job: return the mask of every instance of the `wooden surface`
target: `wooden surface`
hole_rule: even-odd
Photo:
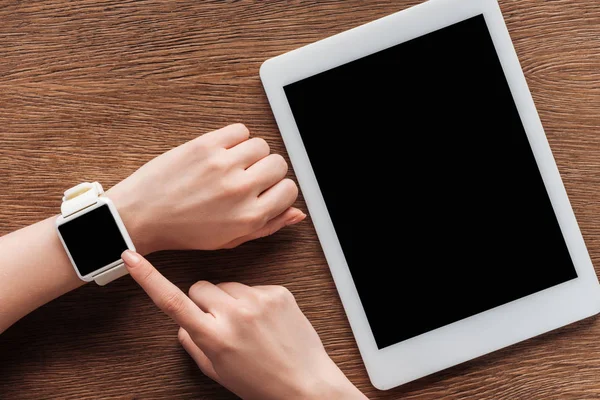
[[[265,59],[418,3],[414,1],[243,2],[199,1],[0,1],[0,235],[57,213],[61,192],[70,184],[96,179],[110,187],[151,158],[195,136],[232,122],[244,122],[254,135],[266,138],[276,152],[286,154],[258,76],[259,66]],[[196,280],[239,281],[249,284],[284,284],[295,294],[297,301],[317,330],[332,358],[359,388],[373,399],[600,399],[600,320],[590,319],[387,392],[378,392],[369,383],[313,227],[309,220],[273,236],[231,251],[159,253],[150,257],[173,282],[186,289]],[[122,279],[103,289],[91,284],[54,301],[24,318],[0,337],[0,399],[231,399],[231,394],[202,375],[176,341],[177,326],[161,314],[130,279]],[[588,0],[504,0],[501,7],[594,264],[600,269],[600,80],[600,3]],[[301,197],[297,206],[306,209]]]

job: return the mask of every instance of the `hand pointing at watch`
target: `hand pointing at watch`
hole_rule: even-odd
[[[246,241],[269,235],[285,226],[300,222],[306,215],[298,209],[291,207],[298,195],[297,185],[291,180],[285,178],[288,168],[286,161],[280,155],[272,154],[266,141],[260,138],[249,138],[249,130],[243,124],[235,124],[202,135],[153,159],[107,192],[107,196],[113,200],[139,252],[144,254],[165,249],[189,249],[208,250],[234,247]]]
[[[145,259],[137,253],[126,251],[122,257],[131,275],[146,292],[157,306],[181,326],[178,337],[182,345],[205,374],[244,399],[362,399],[366,398],[344,375],[328,356],[315,330],[299,308],[290,292],[282,286],[260,286],[252,287],[233,282],[214,285],[205,281],[198,282],[189,289],[189,297],[163,276]]]

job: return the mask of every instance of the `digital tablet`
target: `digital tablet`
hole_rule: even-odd
[[[498,5],[495,0],[432,0],[265,61],[259,73],[372,384],[379,389],[388,389],[596,314],[600,309],[600,286]]]

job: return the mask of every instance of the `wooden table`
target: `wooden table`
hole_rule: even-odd
[[[96,179],[110,187],[153,157],[193,137],[232,122],[244,122],[254,135],[266,138],[275,152],[286,153],[257,74],[260,65],[265,59],[418,3],[420,1],[236,2],[54,0],[21,2],[0,0],[0,235],[57,213],[62,191],[71,184]],[[169,279],[186,290],[195,280],[240,281],[249,284],[286,284],[320,335],[329,354],[354,383],[372,399],[576,399],[600,397],[600,320],[590,319],[387,392],[379,392],[370,385],[310,219],[275,235],[226,252],[163,252],[151,257]],[[135,284],[126,277],[105,288],[89,285],[54,301],[24,318],[0,337],[0,399],[151,399],[227,399],[236,397],[201,374],[176,340],[176,325],[159,312]],[[588,0],[504,0],[500,4],[594,264],[600,268],[600,207],[597,203],[600,184],[600,3]],[[306,210],[301,196],[297,205]]]

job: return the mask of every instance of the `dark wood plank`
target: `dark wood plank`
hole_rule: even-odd
[[[97,179],[109,187],[156,155],[195,136],[231,122],[244,122],[255,135],[265,137],[277,152],[286,154],[259,80],[258,68],[265,59],[415,4],[420,1],[238,2],[204,1],[54,1],[0,1],[0,235],[54,214],[59,207],[61,191],[85,179]],[[387,392],[379,392],[370,386],[310,219],[278,234],[231,251],[158,253],[150,258],[183,289],[199,279],[243,281],[248,284],[283,284],[289,287],[321,336],[329,353],[356,385],[372,399],[575,399],[600,397],[600,322],[590,319]],[[226,399],[235,397],[202,375],[176,342],[176,326],[158,311],[128,278],[104,288],[88,285],[35,311],[0,336],[0,399],[80,399],[113,398]],[[594,264],[600,265],[600,208],[596,201],[600,183],[600,3],[586,0],[503,0],[500,4]],[[306,209],[301,196],[297,206]]]

